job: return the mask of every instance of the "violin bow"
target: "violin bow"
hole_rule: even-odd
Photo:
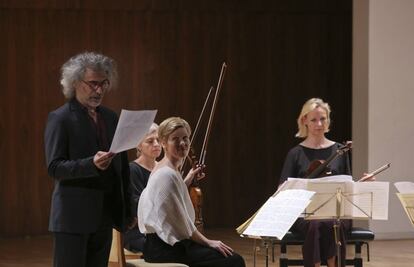
[[[206,107],[211,94],[214,89],[214,87],[210,87],[209,93],[208,94],[205,100],[202,110],[200,114],[195,128],[191,139],[190,142],[190,147],[191,147],[194,140],[198,132],[199,126],[204,113]]]
[[[191,149],[194,140],[198,132],[200,123],[204,113],[211,94],[214,89],[214,87],[210,87],[210,89],[206,98],[204,102],[203,107],[198,118],[198,120],[195,128],[193,132],[192,136],[190,140],[190,144],[189,145]],[[180,172],[182,173],[183,168],[186,163],[187,159],[192,160],[187,156],[184,160],[183,164],[181,165]]]
[[[225,62],[223,62],[215,94],[212,106],[206,131],[204,138],[202,149],[200,152],[200,156],[199,163],[204,166],[207,150],[208,142],[211,130],[211,127],[214,115],[219,94],[220,93],[223,81],[227,66]]]

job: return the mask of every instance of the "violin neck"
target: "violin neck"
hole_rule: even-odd
[[[200,183],[198,179],[196,178],[198,177],[194,177],[190,185],[190,187],[199,187]]]

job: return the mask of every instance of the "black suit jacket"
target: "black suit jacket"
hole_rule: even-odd
[[[49,224],[49,230],[55,232],[78,233],[89,233],[97,231],[102,224],[104,199],[104,191],[98,187],[101,172],[96,167],[93,162],[93,157],[99,149],[95,132],[86,111],[74,97],[64,105],[49,114],[45,134],[45,146],[47,167],[49,175],[55,179],[55,185],[53,193]],[[129,177],[129,169],[127,156],[125,151],[116,155],[111,162],[114,174],[113,191],[111,202],[112,206],[112,216],[114,227],[121,231],[125,229],[129,216],[129,197],[128,193]],[[114,135],[118,119],[116,113],[104,107],[99,107],[99,112],[105,123],[108,141],[111,143]]]

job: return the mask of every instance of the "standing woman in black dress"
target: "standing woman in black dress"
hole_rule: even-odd
[[[311,98],[303,106],[297,121],[298,125],[298,132],[295,137],[304,138],[302,142],[289,151],[283,166],[280,182],[281,185],[288,177],[304,178],[311,162],[315,160],[325,160],[335,153],[342,145],[334,141],[328,139],[325,135],[329,130],[330,124],[330,114],[331,110],[329,104],[318,98]],[[309,267],[320,266],[322,260],[326,260],[328,267],[332,267],[336,266],[336,246],[333,228],[334,220],[306,220],[299,218],[292,227],[292,231],[299,232],[305,236],[305,241],[302,250],[305,267]],[[338,157],[329,164],[329,168],[330,175],[351,175],[349,158],[348,154],[344,153]],[[341,231],[340,240],[342,244],[341,249],[342,267],[345,263],[346,247],[345,233],[347,233],[351,226],[351,220],[341,220]]]

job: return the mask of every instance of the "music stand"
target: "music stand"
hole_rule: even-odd
[[[308,190],[316,192],[312,199],[312,201],[306,209],[305,208],[304,218],[309,220],[322,219],[333,219],[334,223],[333,227],[334,233],[334,237],[337,253],[337,266],[341,266],[341,250],[340,233],[341,220],[346,219],[372,219],[373,201],[373,192],[354,193],[350,182],[334,182],[308,181]],[[365,207],[360,207],[357,203],[361,203],[361,199]],[[366,210],[367,199],[370,204],[368,205],[369,209]]]
[[[335,219],[340,221],[342,219],[365,219],[388,220],[388,206],[389,182],[364,182],[362,183],[352,182],[352,177],[347,181],[342,180],[338,181],[340,177],[330,176],[328,180],[323,178],[319,179],[311,179],[289,178],[267,202],[250,218],[236,229],[241,236],[256,239],[262,239],[266,248],[266,266],[268,266],[268,244],[272,242],[276,239],[281,240],[290,227],[301,213],[307,219]],[[267,213],[265,217],[270,223],[261,224],[260,214],[264,212]],[[249,232],[248,227],[259,226],[254,232]],[[295,190],[301,190],[307,194],[301,193],[297,194]],[[288,225],[282,221],[288,219],[291,224]],[[294,198],[294,201],[288,201],[283,198]],[[313,195],[312,201],[309,203],[310,196],[306,194]],[[262,225],[266,225],[266,229],[260,229]],[[291,216],[286,216],[287,212],[292,213]],[[277,201],[282,205],[276,205]],[[295,205],[301,201],[301,205]],[[280,231],[275,231],[278,227]],[[291,206],[288,204],[296,204]],[[296,199],[300,196],[301,199]]]
[[[266,250],[266,267],[268,266],[268,254],[269,244],[273,244],[273,240],[281,240],[301,213],[307,207],[314,192],[310,192],[305,190],[287,190],[280,192],[278,191],[266,201],[258,211],[244,223],[235,230],[243,237],[251,238],[255,239],[254,250],[254,267],[256,264],[256,254],[257,250],[256,243],[256,239],[262,239]]]

